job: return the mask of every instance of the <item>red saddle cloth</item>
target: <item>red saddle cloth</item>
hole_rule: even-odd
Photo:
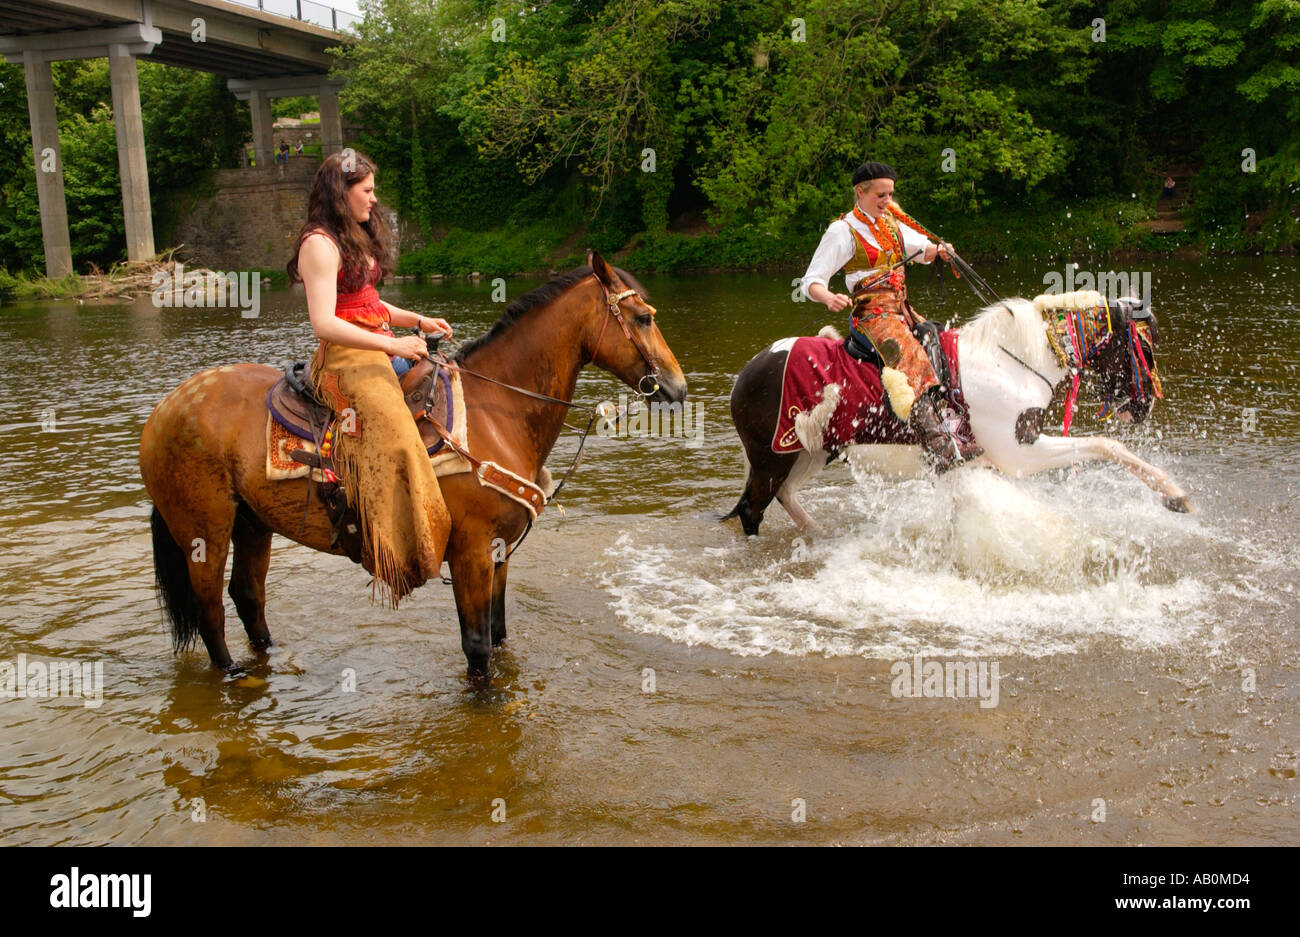
[[[797,338],[787,356],[783,377],[780,413],[772,443],[772,452],[780,454],[796,452],[803,448],[795,432],[795,419],[799,413],[810,411],[822,402],[825,385],[836,384],[839,388],[839,401],[826,427],[821,445],[829,451],[853,444],[910,443],[916,441],[910,427],[898,419],[890,407],[876,366],[853,358],[845,351],[842,340],[817,337]],[[957,435],[968,432],[964,401],[961,397],[957,361],[956,331],[941,333],[941,345],[957,388],[949,397],[963,424]]]

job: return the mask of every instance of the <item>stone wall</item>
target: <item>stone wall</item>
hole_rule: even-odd
[[[220,170],[215,177],[215,191],[181,198],[175,206],[176,219],[167,246],[184,245],[179,255],[188,264],[223,271],[263,269],[283,270],[291,255],[300,228],[306,220],[310,187],[320,160],[303,156],[292,156],[286,168]],[[390,211],[385,218],[393,229],[395,241],[402,230],[395,213]]]
[[[306,218],[309,192],[318,161],[301,157],[291,160],[287,168],[221,170],[216,174],[214,194],[185,198],[177,207],[177,217],[171,239],[173,243],[184,245],[181,253],[190,263],[220,270],[283,269],[289,258],[297,232]]]

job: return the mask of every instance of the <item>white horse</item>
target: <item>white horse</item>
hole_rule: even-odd
[[[1133,297],[1109,303],[1094,290],[1025,299],[1014,297],[983,309],[974,320],[957,330],[958,364],[973,437],[984,453],[963,467],[990,466],[1016,478],[1089,460],[1109,460],[1122,466],[1162,495],[1169,510],[1190,511],[1187,495],[1166,473],[1136,456],[1118,441],[1105,437],[1052,436],[1042,432],[1043,419],[1058,385],[1071,377],[1068,412],[1081,377],[1094,386],[1106,407],[1123,422],[1142,422],[1161,392],[1154,354],[1159,338],[1154,314]],[[775,496],[801,530],[815,525],[798,500],[798,489],[841,451],[823,447],[823,434],[840,399],[838,385],[826,385],[821,402],[794,420],[801,451],[774,454],[771,444],[777,424],[785,364],[794,340],[785,338],[759,353],[740,371],[731,395],[732,418],[748,456],[749,468],[744,493],[726,518],[739,517],[746,534],[755,535],[767,507]],[[878,421],[873,438],[900,445],[916,443],[909,426],[878,406],[860,419]],[[881,445],[854,448],[865,450],[895,448]],[[839,338],[831,328],[822,336]]]

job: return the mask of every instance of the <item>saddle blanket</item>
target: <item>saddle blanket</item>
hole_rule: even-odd
[[[288,480],[312,476],[317,482],[325,480],[320,470],[294,460],[290,454],[297,448],[316,455],[318,449],[314,442],[289,429],[272,408],[268,406],[266,471],[268,481]],[[460,374],[444,372],[439,377],[450,378],[447,388],[446,425],[456,442],[469,449],[465,404]],[[437,477],[472,471],[472,465],[440,440],[430,453],[430,460]],[[435,411],[442,418],[442,406]],[[435,405],[442,402],[436,399]]]
[[[794,339],[787,356],[783,376],[779,417],[772,441],[772,452],[780,454],[796,452],[804,447],[797,434],[795,420],[801,413],[811,413],[823,400],[827,385],[837,385],[838,402],[833,394],[825,396],[826,402],[834,407],[829,417],[818,421],[823,425],[823,449],[841,448],[850,443],[890,441],[879,432],[896,420],[890,412],[877,366],[853,359],[844,348],[842,341],[818,336]],[[777,351],[784,341],[772,347]]]
[[[830,451],[852,444],[915,443],[911,428],[893,415],[876,365],[854,359],[845,349],[842,340],[817,336],[782,340],[771,347],[775,352],[789,346],[782,381],[780,411],[771,446],[773,453],[786,454],[805,448],[795,421],[802,415],[804,433],[821,430],[821,448]],[[941,346],[956,388],[948,395],[960,425],[950,428],[960,439],[969,440],[968,414],[960,391],[956,330],[941,332]]]

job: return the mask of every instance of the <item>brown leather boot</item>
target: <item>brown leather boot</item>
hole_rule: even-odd
[[[958,438],[957,444],[962,461],[967,462],[974,460],[984,453],[984,449],[974,442],[966,443]]]
[[[919,439],[926,459],[934,468],[937,474],[942,474],[964,461],[956,442],[943,426],[933,392],[928,392],[914,402],[911,412],[909,422]]]

